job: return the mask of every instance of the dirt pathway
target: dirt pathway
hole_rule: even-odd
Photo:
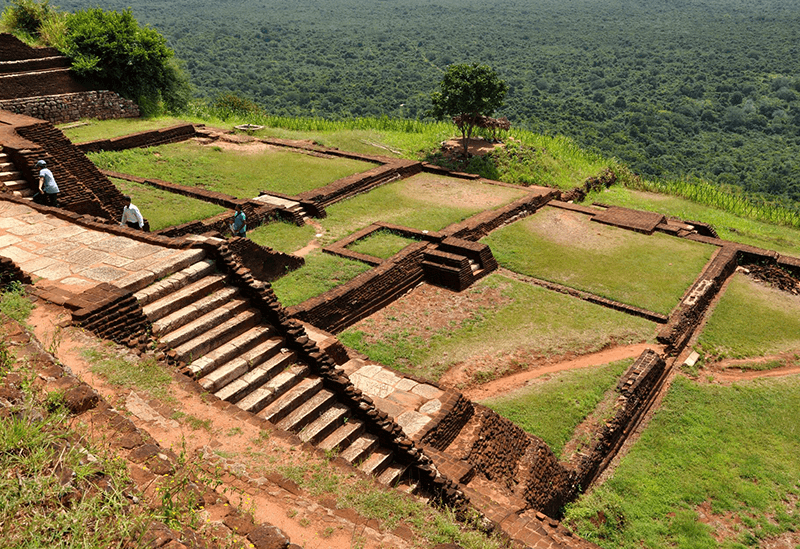
[[[621,346],[582,356],[566,361],[542,366],[534,369],[521,372],[472,388],[464,390],[464,395],[471,400],[479,401],[505,394],[521,387],[528,381],[544,375],[570,370],[593,367],[624,359],[637,357],[645,350],[649,348],[660,352],[664,351],[659,345],[647,343]]]

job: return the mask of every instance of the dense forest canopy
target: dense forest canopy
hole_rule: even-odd
[[[800,200],[800,5],[796,0],[546,0],[531,3],[520,0],[377,0],[162,0],[102,0],[104,10],[131,7],[136,18],[157,28],[185,63],[200,96],[210,98],[228,90],[253,100],[273,114],[334,117],[377,115],[419,118],[430,108],[430,94],[441,79],[445,67],[452,63],[482,63],[493,67],[510,86],[505,105],[497,114],[535,131],[570,135],[583,145],[620,158],[638,172],[652,176],[697,175],[751,191]],[[98,5],[97,0],[64,0],[59,7],[70,11]]]

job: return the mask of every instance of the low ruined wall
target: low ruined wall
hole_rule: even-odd
[[[461,394],[449,389],[441,399],[442,406],[437,415],[433,417],[430,423],[433,427],[425,432],[416,435],[423,444],[431,446],[438,450],[443,451],[452,443],[475,412],[473,403]]]
[[[183,124],[170,127],[147,131],[109,139],[104,139],[81,143],[75,145],[85,153],[105,151],[118,151],[136,148],[148,147],[188,140],[198,134],[193,124]]]
[[[29,276],[23,272],[15,262],[10,258],[4,256],[0,256],[0,290],[6,288],[11,282],[19,282],[25,284],[30,284],[31,280]]]
[[[73,323],[103,338],[112,340],[118,343],[133,346],[146,341],[139,341],[140,337],[146,339],[146,334],[151,330],[151,325],[144,313],[140,304],[131,291],[127,292],[109,284],[102,283],[67,301],[64,305],[73,310],[72,317]]]
[[[75,121],[85,118],[102,119],[135,118],[140,116],[140,111],[135,102],[126,99],[111,91],[86,91],[82,86],[70,85],[69,77],[62,77],[54,82],[46,89],[14,89],[9,85],[6,94],[0,94],[0,109],[41,119],[56,124]],[[17,82],[21,85],[26,83]]]
[[[401,252],[367,272],[340,286],[289,309],[289,314],[324,330],[335,334],[371,314],[404,293],[424,279],[421,262],[424,251],[430,244],[425,241],[411,244]]]
[[[289,272],[302,267],[305,263],[304,258],[280,252],[268,247],[261,246],[246,238],[235,237],[228,240],[228,246],[237,257],[240,263],[251,271],[254,277],[259,280],[271,282],[280,278]]]
[[[545,205],[552,199],[557,197],[559,191],[553,191],[548,193],[535,195],[529,195],[519,199],[506,206],[496,210],[486,211],[473,216],[466,221],[449,226],[443,232],[450,236],[471,241],[476,241],[486,236],[491,232],[512,219],[530,215]]]

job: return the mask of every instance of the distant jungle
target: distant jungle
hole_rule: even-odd
[[[334,118],[369,116],[424,118],[444,68],[450,63],[477,62],[492,66],[510,86],[505,105],[496,115],[508,117],[514,125],[547,134],[566,134],[583,146],[619,158],[636,172],[653,177],[702,177],[728,187],[787,201],[800,201],[800,3],[794,0],[521,0],[213,0],[80,0],[63,0],[58,7],[69,11],[98,6],[107,10],[131,7],[136,18],[160,31],[185,65],[198,96],[211,100],[228,91],[249,98],[272,114]]]

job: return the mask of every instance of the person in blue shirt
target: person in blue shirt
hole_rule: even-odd
[[[230,226],[230,229],[233,235],[233,236],[237,236],[246,237],[246,216],[244,212],[241,204],[237,204],[235,210],[235,214],[233,218],[233,222]]]
[[[40,192],[34,196],[34,200],[38,203],[50,206],[58,206],[58,199],[59,189],[52,173],[46,166],[46,160],[38,160],[35,167],[39,169],[38,177],[39,181],[38,187]]]

